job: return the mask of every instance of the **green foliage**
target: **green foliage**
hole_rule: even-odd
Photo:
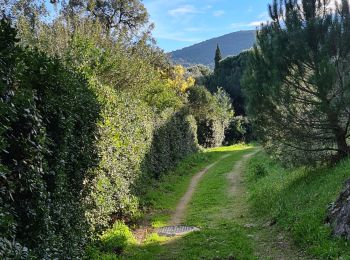
[[[245,71],[248,66],[249,57],[251,56],[251,51],[245,51],[236,56],[231,56],[224,59],[219,62],[216,69],[214,73],[206,77],[204,85],[213,93],[220,87],[224,89],[229,95],[236,113],[239,116],[245,116],[245,103],[242,91],[241,80]]]
[[[198,128],[197,134],[198,134],[198,143],[204,147],[216,147],[222,145],[225,135],[225,130],[228,126],[229,122],[233,116],[233,112],[230,99],[226,93],[222,89],[218,89],[218,92],[213,95],[207,90],[203,87],[196,86],[189,89],[188,99],[191,112],[194,116],[197,122]]]
[[[149,108],[141,101],[132,98],[127,94],[117,93],[114,89],[103,86],[97,85],[96,88],[101,105],[101,121],[98,122],[98,134],[99,138],[96,142],[96,149],[99,159],[98,166],[92,171],[93,176],[88,184],[91,188],[91,193],[87,196],[87,201],[91,208],[86,215],[95,230],[99,232],[107,227],[111,221],[112,217],[129,219],[138,216],[138,200],[132,192],[132,186],[136,180],[140,177],[143,160],[149,148],[152,138],[153,131],[152,114]]]
[[[90,21],[85,21],[72,33],[60,17],[50,25],[42,25],[36,37],[27,30],[21,29],[27,43],[34,44],[33,49],[16,47],[15,32],[6,22],[2,23],[0,38],[5,40],[1,42],[1,120],[1,177],[5,186],[1,190],[1,230],[5,237],[1,240],[4,250],[0,252],[6,257],[21,254],[41,258],[69,257],[82,258],[86,244],[109,227],[117,219],[132,221],[140,215],[138,191],[143,179],[157,178],[176,165],[180,159],[198,150],[196,134],[196,122],[185,107],[186,96],[176,90],[181,88],[181,83],[171,79],[166,68],[156,67],[165,64],[160,52],[142,42],[132,45],[114,41],[101,33],[101,26]],[[61,58],[48,58],[44,53],[37,51],[35,47]],[[174,87],[169,87],[169,79]],[[106,254],[106,259],[114,257]],[[57,35],[55,29],[62,34]]]
[[[232,105],[237,116],[231,120],[228,127],[225,132],[225,139],[224,143],[231,145],[240,142],[249,142],[253,140],[252,127],[250,122],[246,116],[245,118],[245,103],[242,91],[241,82],[244,73],[248,66],[248,61],[252,51],[246,51],[236,56],[228,57],[218,62],[215,69],[215,72],[199,78],[195,80],[204,84],[207,89],[213,93],[217,91],[221,88],[228,93],[232,101]]]
[[[214,70],[216,74],[218,67],[219,69],[219,64],[222,59],[222,56],[221,51],[219,47],[219,46],[218,44],[216,49],[214,61],[215,61],[215,66]]]
[[[239,116],[232,118],[225,132],[225,137],[224,144],[232,145],[241,142],[249,143],[254,140],[254,136],[252,127],[250,122],[247,117]]]
[[[295,242],[310,254],[317,258],[324,259],[346,259],[350,257],[349,243],[342,239],[333,238],[331,235],[331,228],[325,225],[327,207],[335,200],[342,189],[344,181],[349,178],[349,173],[350,161],[347,160],[332,168],[320,168],[312,169],[306,168],[286,169],[277,163],[264,153],[260,153],[253,158],[249,162],[246,173],[247,178],[252,209],[260,216],[270,219],[276,220],[278,225],[290,232]]]
[[[145,158],[144,165],[147,172],[151,173],[154,177],[158,178],[167,171],[175,166],[181,160],[190,154],[198,151],[197,136],[197,126],[193,117],[188,114],[184,109],[176,113],[169,111],[163,113],[162,118],[159,117],[153,137],[151,148]]]
[[[349,2],[344,0],[334,12],[329,11],[328,1],[291,1],[279,3],[275,0],[270,7],[271,22],[262,27],[258,35],[258,42],[251,58],[251,65],[246,74],[244,82],[246,95],[248,99],[248,110],[259,137],[275,156],[290,163],[298,163],[307,164],[325,160],[330,161],[330,158],[338,159],[350,155],[350,148],[348,138],[350,134],[349,121],[350,88],[349,67],[350,15]]]
[[[20,246],[16,241],[25,246],[21,250],[35,256],[51,258],[59,256],[80,257],[88,235],[84,212],[84,206],[81,202],[84,190],[85,172],[94,165],[96,157],[94,149],[94,136],[96,119],[98,115],[99,107],[95,96],[89,89],[86,80],[78,73],[65,67],[56,59],[49,59],[42,53],[19,48],[14,45],[16,33],[5,20],[1,20],[0,35],[5,46],[1,50],[1,138],[2,142],[1,159],[1,233],[5,235],[3,245],[12,245],[12,249],[5,249],[5,258],[16,252]]]
[[[143,59],[136,53],[130,57],[128,49],[117,44],[113,44],[106,49],[101,49],[96,39],[77,33],[70,47],[67,60],[73,60],[78,68],[89,78],[91,87],[96,94],[101,105],[100,120],[98,124],[98,139],[96,143],[99,161],[97,167],[92,172],[89,184],[91,191],[86,199],[89,209],[86,216],[94,231],[100,232],[107,228],[113,219],[133,220],[139,216],[138,199],[136,195],[138,184],[142,185],[140,179],[158,177],[166,171],[175,166],[178,161],[188,155],[198,150],[196,134],[196,126],[194,121],[184,109],[180,110],[183,105],[184,97],[178,95],[176,90],[168,87],[167,83],[148,61]],[[144,88],[139,90],[140,86]]]
[[[182,67],[171,67],[165,55],[150,42],[148,31],[143,31],[148,16],[140,1],[105,1],[88,7],[84,1],[69,1],[51,21],[39,14],[33,22],[21,12],[12,13],[21,35],[21,42],[15,39],[16,32],[3,20],[1,24],[0,89],[1,98],[0,115],[1,223],[1,257],[64,258],[82,258],[85,252],[92,258],[115,259],[116,255],[109,252],[123,250],[131,235],[125,225],[118,221],[111,230],[107,231],[117,219],[129,223],[140,216],[140,190],[146,181],[164,178],[179,161],[198,150],[197,133],[197,119],[209,112],[206,119],[210,124],[212,145],[221,145],[224,134],[224,130],[232,116],[229,98],[220,90],[213,96],[208,91],[208,109],[199,112],[206,103],[200,103],[197,110],[188,105],[185,91],[194,81],[191,77],[187,78]],[[117,17],[108,17],[110,11],[114,9],[121,14],[124,8],[131,10],[131,20],[116,21]],[[36,8],[33,1],[28,1],[29,14]],[[97,239],[97,244],[86,249],[86,245]],[[192,111],[198,111],[198,117],[194,118]],[[139,16],[132,16],[134,10]],[[207,128],[200,131],[204,135]]]
[[[136,240],[133,235],[129,228],[125,223],[120,221],[116,221],[111,228],[102,233],[94,242],[93,245],[88,246],[86,252],[86,257],[89,259],[95,259],[112,260],[120,259],[120,255],[122,255],[127,248],[136,243]]]

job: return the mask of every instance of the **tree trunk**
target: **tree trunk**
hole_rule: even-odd
[[[348,144],[347,143],[345,130],[344,132],[343,130],[338,128],[338,129],[333,132],[335,132],[337,147],[339,151],[338,154],[340,158],[344,158],[350,155],[350,148]]]
[[[346,157],[350,155],[350,148],[347,142],[346,138],[347,132],[340,126],[338,113],[332,111],[328,113],[328,120],[333,129],[333,132],[335,139],[338,151],[338,155],[339,159],[345,158]]]

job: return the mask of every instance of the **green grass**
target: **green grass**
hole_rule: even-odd
[[[198,172],[208,165],[216,161],[221,157],[229,153],[249,148],[248,146],[242,145],[235,145],[235,146],[215,148],[213,149],[207,149],[200,153],[194,154],[190,156],[178,164],[178,166],[172,171],[164,175],[161,180],[146,184],[148,185],[146,192],[141,199],[141,203],[151,210],[146,217],[151,223],[153,227],[161,227],[166,225],[170,218],[172,209],[173,211],[177,204],[188,188],[191,178]]]
[[[150,222],[156,227],[160,226],[164,226],[169,219],[178,202],[187,189],[192,176],[206,166],[214,162],[226,154],[231,154],[208,171],[201,181],[195,193],[189,209],[185,224],[200,227],[201,231],[193,233],[183,237],[177,238],[168,238],[160,237],[155,234],[150,234],[146,241],[141,244],[133,243],[129,244],[121,257],[124,259],[197,259],[201,258],[206,259],[218,259],[234,257],[234,259],[255,259],[250,239],[240,225],[234,222],[228,217],[233,209],[229,196],[227,194],[228,185],[226,173],[231,171],[236,161],[241,159],[242,155],[250,152],[252,147],[241,145],[236,146],[210,149],[198,155],[194,155],[185,160],[170,174],[166,176],[156,185],[151,186],[148,193],[144,197],[144,204],[151,205],[153,209],[149,217]]]
[[[324,224],[328,205],[335,200],[342,188],[344,181],[350,177],[350,160],[345,161],[333,168],[319,168],[315,169],[301,168],[290,170],[285,169],[272,160],[265,154],[261,152],[249,161],[247,168],[246,176],[252,210],[261,218],[272,219],[276,219],[278,226],[289,232],[297,245],[311,255],[321,259],[350,259],[350,243],[340,239],[336,239],[332,237],[330,228]]]
[[[143,221],[155,228],[165,226],[169,220],[172,212],[180,199],[186,191],[193,175],[208,165],[214,162],[227,153],[237,149],[243,149],[245,146],[236,146],[229,148],[207,149],[199,153],[194,154],[179,163],[175,169],[167,173],[159,180],[149,181],[145,183],[145,189],[140,193],[142,194],[140,203],[147,209],[147,213],[143,217]],[[113,228],[105,233],[105,236],[109,234],[115,234],[113,241],[117,242],[115,246],[117,248],[121,247],[124,252],[123,258],[144,259],[151,259],[163,250],[160,244],[168,240],[168,238],[160,237],[156,234],[150,234],[144,243],[140,245],[130,238],[129,231],[125,230],[126,225],[120,225],[117,231]],[[117,255],[111,250],[107,244],[103,243],[103,237],[87,248],[87,254],[89,259],[118,259]]]
[[[166,251],[171,252],[170,259],[231,259],[255,259],[253,252],[252,242],[243,228],[232,220],[233,210],[231,198],[228,194],[228,188],[227,173],[231,171],[236,161],[240,160],[250,149],[246,150],[242,147],[236,149],[232,148],[222,148],[223,150],[232,151],[236,151],[220,162],[217,166],[213,167],[203,178],[190,204],[185,224],[200,227],[202,231],[193,233],[167,244]],[[167,257],[164,253],[161,258]]]

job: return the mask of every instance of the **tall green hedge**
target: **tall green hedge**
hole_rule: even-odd
[[[152,114],[149,107],[145,103],[140,100],[135,99],[126,93],[119,93],[112,88],[105,86],[99,86],[96,90],[98,93],[100,103],[103,104],[101,110],[101,118],[98,124],[98,133],[99,137],[96,143],[99,160],[98,165],[92,173],[93,177],[88,185],[92,187],[87,199],[89,207],[87,216],[94,230],[99,232],[106,228],[112,222],[113,218],[117,219],[124,218],[131,218],[136,216],[138,212],[138,200],[134,195],[132,191],[132,186],[141,174],[141,167],[143,160],[152,140],[153,130]]]
[[[176,165],[176,163],[190,154],[198,151],[199,146],[197,140],[197,126],[194,117],[190,115],[188,109],[184,108],[176,112],[170,111],[164,111],[160,117],[156,121],[156,126],[151,146],[145,158],[144,162],[145,172],[149,173],[152,177],[157,178]]]
[[[139,214],[137,191],[140,178],[156,178],[175,165],[182,158],[198,149],[195,122],[186,108],[182,97],[177,97],[175,92],[167,91],[158,79],[155,84],[146,85],[150,77],[140,76],[136,82],[140,90],[139,96],[125,87],[119,89],[114,85],[119,82],[117,73],[113,80],[109,82],[103,79],[96,66],[74,64],[74,68],[69,67],[64,58],[48,58],[43,52],[17,46],[16,31],[3,19],[0,26],[0,168],[1,172],[0,179],[0,258],[22,257],[75,259],[83,257],[86,244],[98,234],[110,226],[118,219],[131,220]],[[89,58],[92,64],[99,64],[105,74],[107,67],[100,55],[111,55],[111,52],[104,53],[103,49],[96,49]],[[122,63],[123,71],[128,71],[131,77],[138,71],[133,67],[129,69],[127,63]],[[118,64],[105,57],[108,63],[113,65],[113,71],[118,71]],[[121,84],[125,84],[125,74],[120,76]],[[92,43],[88,48],[95,48]],[[79,52],[84,54],[84,47]],[[113,73],[106,73],[110,78]],[[124,55],[118,52],[119,58]]]
[[[0,166],[1,217],[0,228],[3,235],[1,239],[0,254],[3,258],[30,255],[42,258],[53,258],[58,256],[81,257],[82,248],[86,241],[88,227],[82,202],[86,171],[96,164],[96,153],[94,147],[96,120],[99,114],[99,105],[94,94],[88,87],[87,81],[75,71],[67,69],[56,59],[47,58],[45,54],[16,47],[16,32],[2,19],[0,27],[0,57],[1,117],[0,133],[1,137]]]

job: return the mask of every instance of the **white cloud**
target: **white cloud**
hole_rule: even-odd
[[[217,10],[213,12],[213,16],[219,17],[220,16],[224,15],[225,13],[225,11],[223,10]]]
[[[184,5],[168,11],[168,14],[174,17],[182,16],[190,14],[195,14],[202,13],[192,5]]]
[[[262,23],[266,23],[267,22],[262,20],[260,21],[254,21],[246,23],[233,23],[229,26],[232,28],[236,28],[249,27],[259,27]]]
[[[265,23],[265,21],[255,21],[251,22],[247,25],[249,26],[253,26],[257,27],[261,25],[263,23]]]

